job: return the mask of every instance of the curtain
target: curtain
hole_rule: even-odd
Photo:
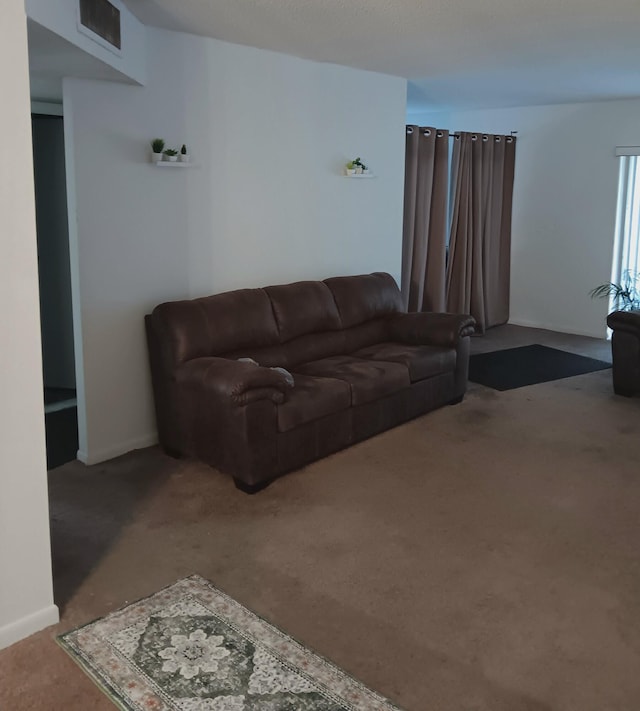
[[[485,135],[462,132],[455,137],[452,164],[452,209],[446,284],[447,292],[447,311],[469,313],[476,319],[478,332],[483,333],[487,328],[508,322],[509,316],[511,222],[516,140],[513,136]]]
[[[445,311],[447,211],[449,132],[429,127],[406,126],[405,194],[403,236],[402,277],[401,284],[405,305],[409,311]]]

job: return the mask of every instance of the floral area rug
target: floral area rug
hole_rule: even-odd
[[[127,711],[400,711],[396,707],[296,641],[260,618],[198,576],[191,576],[151,596],[60,637],[59,642],[118,706]]]

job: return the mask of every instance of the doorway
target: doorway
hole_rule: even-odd
[[[47,459],[47,468],[52,469],[76,458],[78,449],[78,425],[69,242],[64,141],[64,119],[60,111],[55,113],[32,113],[32,125],[39,283]]]

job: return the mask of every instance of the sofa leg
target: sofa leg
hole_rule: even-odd
[[[448,403],[450,406],[460,404],[463,400],[464,398],[464,394],[454,399]]]
[[[238,478],[234,477],[234,481],[236,488],[245,493],[250,495],[255,494],[264,489],[271,483],[271,480],[267,480],[254,484],[249,484],[243,480]]]

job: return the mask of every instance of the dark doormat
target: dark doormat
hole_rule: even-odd
[[[47,469],[49,470],[73,460],[77,459],[78,440],[77,407],[71,407],[66,409],[45,413],[46,444],[47,458]]]
[[[609,363],[537,344],[473,355],[470,357],[469,380],[500,391],[508,390],[611,368]]]

